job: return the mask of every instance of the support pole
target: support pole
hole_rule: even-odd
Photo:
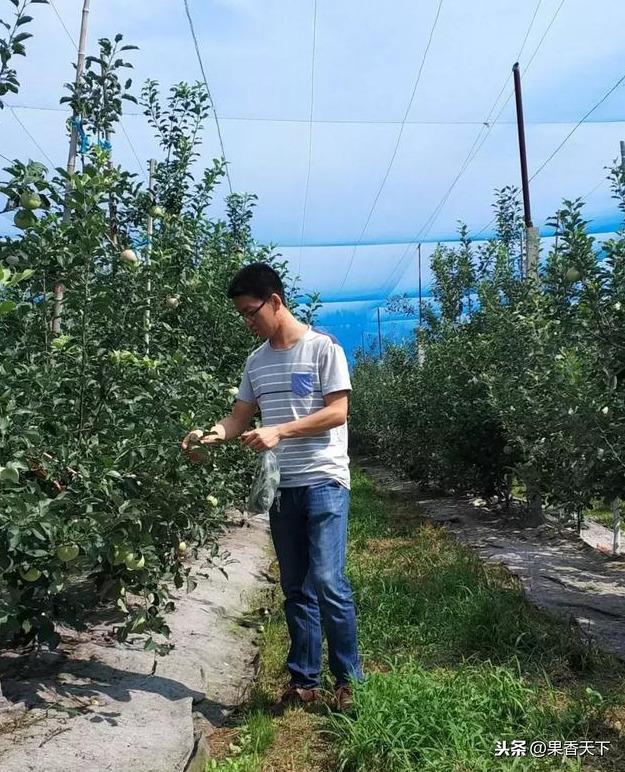
[[[518,136],[520,159],[525,224],[526,230],[526,258],[524,268],[525,277],[537,278],[538,264],[539,238],[538,229],[533,226],[531,214],[529,185],[527,163],[526,146],[522,100],[521,83],[519,65],[517,61],[513,67]]]
[[[75,86],[79,86],[83,78],[85,66],[86,47],[88,23],[89,9],[90,0],[84,0],[83,5],[81,25],[76,72]],[[78,139],[78,132],[73,122],[70,138],[70,143],[67,168],[67,171],[70,175],[74,173],[77,153]],[[79,116],[74,112],[73,119]]]
[[[613,550],[612,548],[613,555],[619,555],[621,548],[621,525],[620,504],[620,500],[617,496],[612,502],[613,526]]]
[[[112,190],[109,194],[109,233],[111,242],[118,252],[117,215],[117,206]],[[111,139],[111,133],[108,125],[104,130],[104,139],[110,147]],[[102,59],[101,66],[101,73],[102,81],[104,84],[107,72],[104,62]],[[107,110],[107,93],[105,87],[102,91],[103,97],[103,106],[106,113]],[[112,150],[109,150],[108,167],[112,171],[113,167]],[[115,273],[117,261],[113,262],[113,272]]]
[[[378,332],[379,354],[379,358],[382,359],[382,344],[381,327],[380,312],[380,308],[378,305],[377,310],[377,318]]]
[[[147,280],[146,285],[146,305],[144,318],[145,344],[146,356],[149,356],[150,349],[151,317],[151,294],[152,290],[151,273],[151,259],[153,231],[153,218],[151,214],[148,214],[147,227],[146,267]],[[148,185],[150,194],[152,194],[153,190],[155,170],[155,160],[151,159],[149,163],[149,181]]]
[[[82,14],[81,27],[76,72],[76,87],[80,84],[84,75],[89,8],[89,0],[84,0]],[[54,335],[60,335],[62,322],[65,287],[62,281],[57,280],[53,286],[53,296],[54,300],[53,313],[51,324],[51,329]],[[74,119],[78,117],[74,110],[71,130],[67,169],[69,176],[74,175],[78,141],[78,132],[75,125]],[[68,199],[71,186],[71,179],[68,179],[66,186],[65,201],[63,220],[66,223],[69,219],[69,210]]]

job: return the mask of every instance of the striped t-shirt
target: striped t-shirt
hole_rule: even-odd
[[[248,357],[238,396],[240,400],[257,404],[260,408],[263,425],[268,426],[285,423],[305,417],[324,407],[324,396],[337,391],[351,391],[351,385],[347,362],[343,349],[334,338],[311,328],[289,349],[273,349],[268,340]],[[306,486],[334,479],[349,489],[350,483],[347,428],[346,424],[314,436],[281,440],[275,451],[279,460],[281,480],[280,487],[293,487]]]

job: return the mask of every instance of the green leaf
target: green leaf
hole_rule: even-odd
[[[48,540],[44,532],[34,525],[30,530],[33,535],[39,540],[44,542]]]
[[[27,555],[37,558],[37,557],[42,558],[49,556],[49,551],[40,549],[26,549],[25,551]]]
[[[21,533],[19,527],[14,525],[9,527],[8,532],[8,547],[10,551],[14,550],[20,545],[21,541]]]
[[[26,281],[33,277],[34,273],[34,269],[26,269],[19,274],[16,274],[16,282]]]
[[[33,21],[33,17],[26,15],[22,15],[24,16],[19,17],[16,23],[16,26],[21,26],[30,22]]]
[[[0,481],[6,481],[15,484],[19,484],[19,473],[15,468],[7,466],[8,467],[0,467]]]
[[[13,301],[0,301],[0,316],[6,315],[12,311],[17,307],[17,303]]]

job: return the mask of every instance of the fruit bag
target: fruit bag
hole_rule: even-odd
[[[278,460],[276,455],[272,450],[260,453],[247,504],[247,511],[252,514],[263,514],[268,513],[273,503],[280,481],[280,473]]]

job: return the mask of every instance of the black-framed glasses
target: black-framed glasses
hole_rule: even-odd
[[[241,313],[240,315],[243,320],[248,321],[252,320],[254,317],[263,307],[268,301],[267,298],[263,303],[253,310],[245,313]]]

